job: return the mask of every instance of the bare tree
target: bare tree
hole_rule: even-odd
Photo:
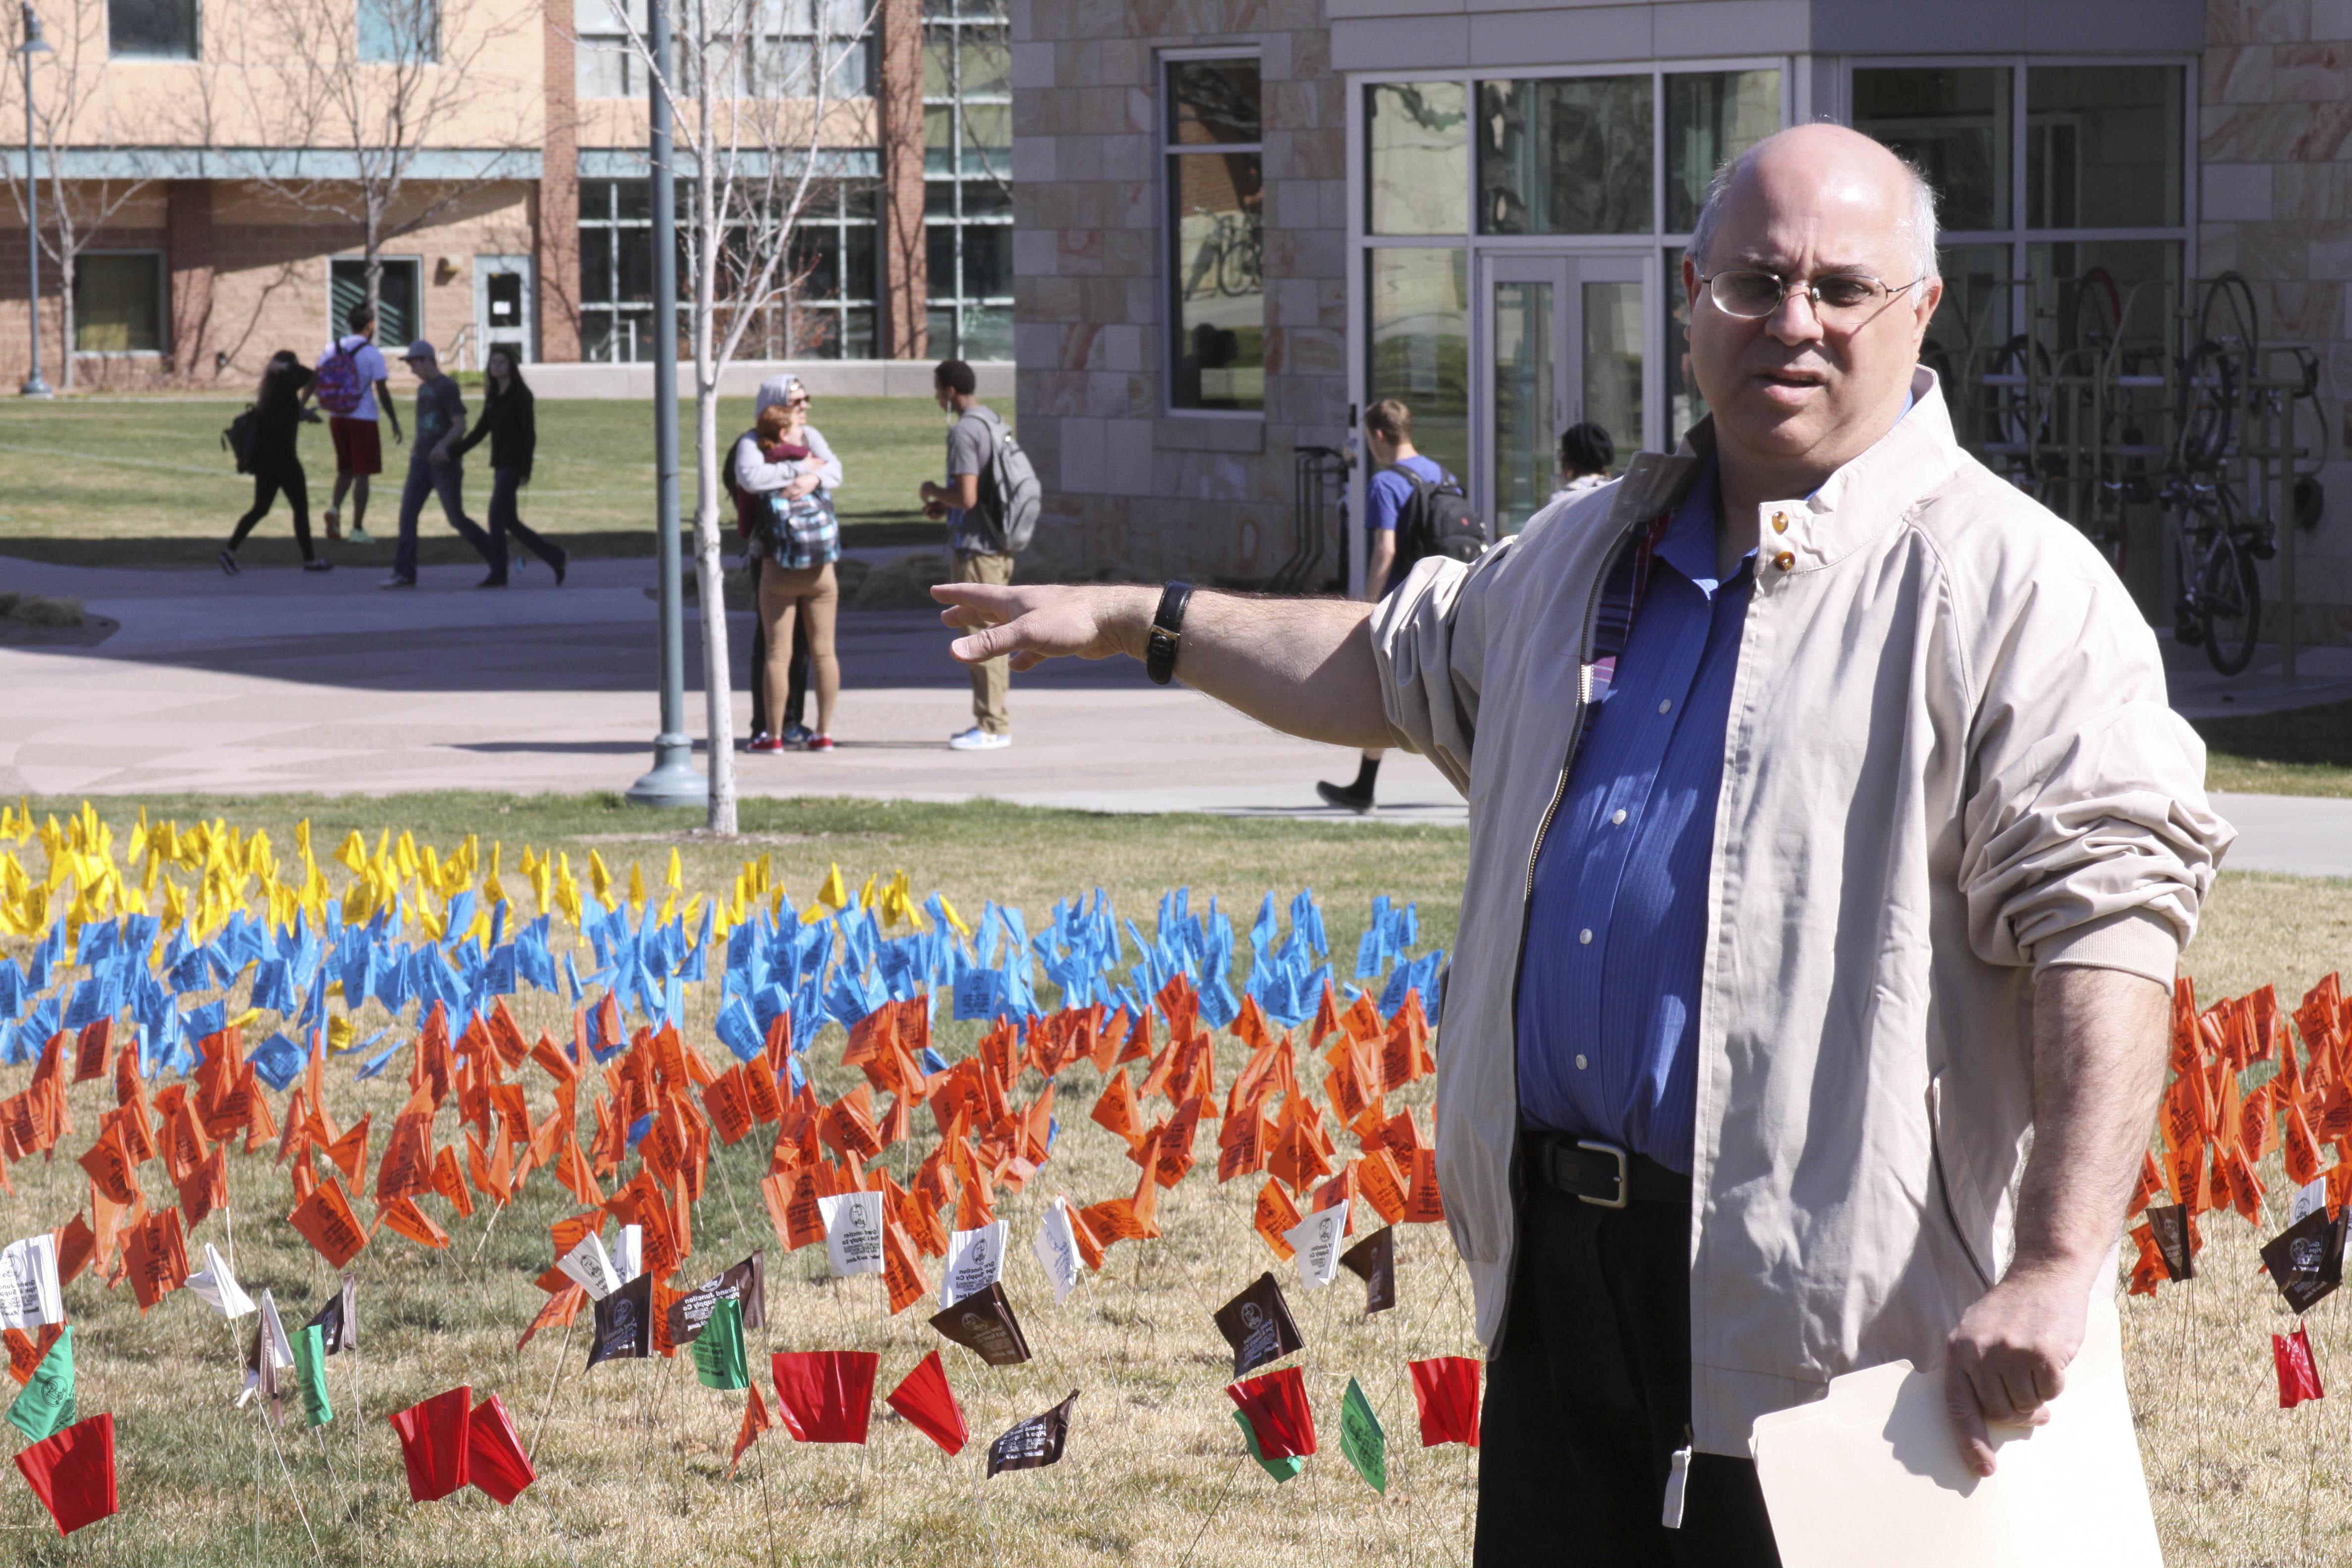
[[[696,419],[694,537],[706,696],[709,792],[707,826],[716,833],[736,832],[730,654],[721,574],[720,502],[725,495],[718,430],[719,383],[753,326],[779,306],[787,311],[806,268],[795,266],[795,237],[816,195],[830,193],[819,163],[827,140],[849,138],[858,109],[843,89],[848,73],[863,66],[876,13],[861,0],[648,0],[665,7],[674,42],[671,59],[659,58],[629,7],[614,3],[613,12],[652,86],[671,105],[678,174],[690,176],[693,216],[683,230],[692,302],[691,336]],[[655,353],[675,353],[675,324],[656,322]]]
[[[20,223],[27,220],[32,181],[39,180],[40,249],[56,268],[59,298],[61,389],[76,386],[76,277],[80,257],[130,204],[157,185],[162,176],[153,152],[127,142],[107,85],[108,19],[106,0],[67,0],[43,6],[44,35],[53,52],[38,56],[33,73],[33,120],[41,166],[19,170],[13,162],[2,164]],[[0,72],[0,123],[14,125],[23,110],[16,52],[23,45],[25,7],[17,6],[6,16],[7,69]],[[90,177],[71,177],[77,166],[95,171]]]
[[[532,16],[461,1],[445,15],[441,0],[247,0],[220,65],[227,91],[215,75],[207,90],[226,98],[243,124],[268,129],[254,149],[228,156],[237,174],[268,197],[306,216],[339,220],[357,231],[364,262],[367,304],[380,310],[383,250],[391,242],[442,221],[481,184],[499,178],[511,154],[534,144],[525,84],[499,68],[498,51],[521,37]],[[444,161],[455,127],[463,126],[468,162],[452,168]]]

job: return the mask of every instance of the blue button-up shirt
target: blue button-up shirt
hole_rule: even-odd
[[[1516,1006],[1520,1115],[1527,1125],[1612,1142],[1685,1173],[1693,1161],[1697,1008],[1704,965],[1705,908],[1729,705],[1753,573],[1752,552],[1727,581],[1718,581],[1717,481],[1710,460],[1658,542],[1645,591],[1604,700],[1590,714],[1564,795],[1538,860]]]

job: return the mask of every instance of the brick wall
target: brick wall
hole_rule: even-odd
[[[1340,445],[1346,435],[1344,86],[1329,70],[1327,32],[1315,0],[1013,0],[1017,424],[1047,492],[1036,551],[1039,569],[1147,578],[1182,574],[1211,581],[1262,581],[1291,554],[1294,445]],[[1168,317],[1157,48],[1213,44],[1254,46],[1261,56],[1264,108],[1265,405],[1263,419],[1170,416],[1165,401]]]

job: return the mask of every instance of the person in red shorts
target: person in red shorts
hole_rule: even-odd
[[[348,493],[352,497],[352,542],[371,542],[363,526],[371,476],[382,472],[379,413],[390,421],[395,443],[405,440],[387,387],[388,367],[372,340],[376,322],[373,311],[363,300],[347,313],[347,334],[328,345],[319,359],[313,396],[327,412],[337,472],[332,499],[323,516],[328,539],[341,539],[339,514]]]

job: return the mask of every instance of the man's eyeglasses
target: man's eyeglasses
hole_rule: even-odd
[[[1873,276],[1842,273],[1810,280],[1790,280],[1765,269],[1727,269],[1700,279],[1716,308],[1737,319],[1756,320],[1771,316],[1791,292],[1804,294],[1817,317],[1826,325],[1847,326],[1857,324],[1895,295],[1916,286],[1926,276],[1903,285],[1890,285]]]

